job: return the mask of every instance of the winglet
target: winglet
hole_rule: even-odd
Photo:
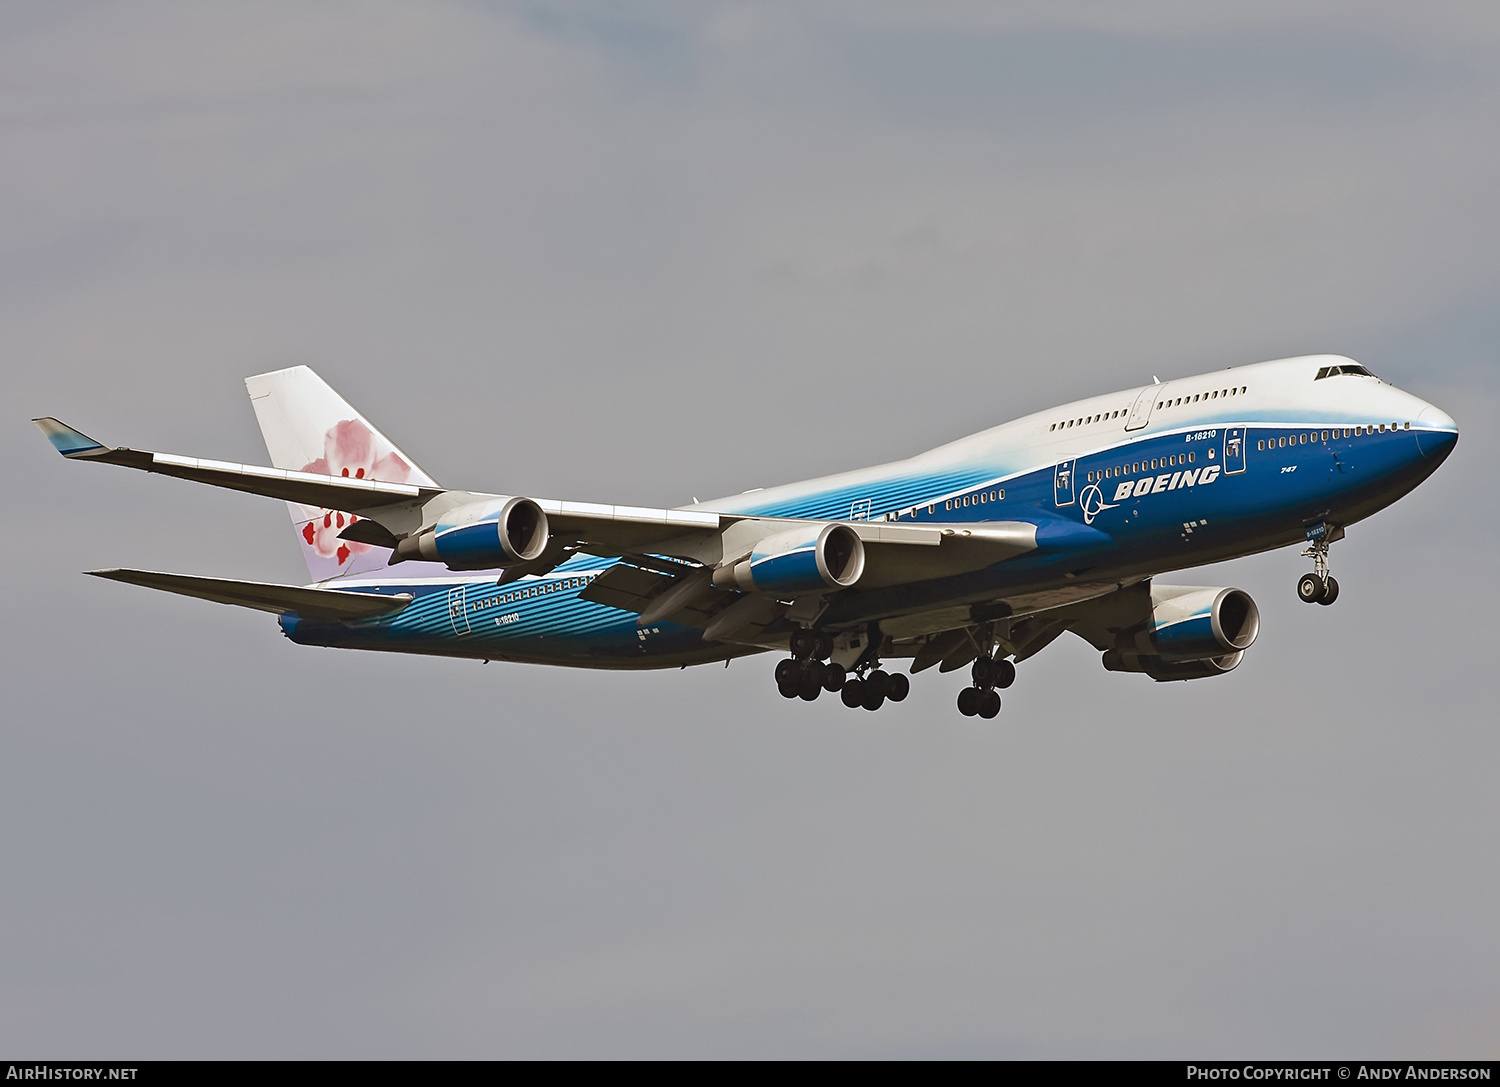
[[[65,457],[74,457],[87,456],[105,451],[105,447],[98,442],[52,417],[32,419],[57,451]]]

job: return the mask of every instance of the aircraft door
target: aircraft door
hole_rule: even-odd
[[[1164,399],[1166,385],[1155,384],[1145,388],[1138,396],[1131,409],[1124,430],[1133,431],[1145,427],[1157,402]]]
[[[1056,467],[1054,482],[1055,504],[1059,507],[1072,506],[1075,500],[1074,476],[1075,472],[1076,460],[1070,460],[1059,463]]]
[[[1223,442],[1223,470],[1225,475],[1241,473],[1246,470],[1246,450],[1245,429],[1240,427],[1226,429]]]
[[[469,633],[470,629],[465,602],[465,585],[459,585],[450,590],[448,594],[448,611],[455,635],[461,636]]]

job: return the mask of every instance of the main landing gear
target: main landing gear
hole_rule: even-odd
[[[879,667],[878,650],[884,641],[874,629],[868,648],[855,660],[851,670],[828,658],[837,655],[847,661],[852,651],[846,648],[835,654],[834,643],[825,632],[799,628],[790,639],[791,657],[780,661],[774,670],[778,689],[783,697],[815,701],[823,692],[838,693],[845,707],[876,711],[887,702],[903,702],[910,693],[910,678],[904,673],[889,673]],[[1002,709],[999,690],[1010,687],[1016,679],[1016,667],[987,627],[983,627],[969,649],[978,652],[971,669],[972,684],[958,693],[958,708],[964,716],[994,719]]]
[[[1328,556],[1331,542],[1343,536],[1341,530],[1330,531],[1327,525],[1321,524],[1307,530],[1310,547],[1303,552],[1303,556],[1313,558],[1316,571],[1303,575],[1299,580],[1297,590],[1299,599],[1306,603],[1330,605],[1338,598],[1339,584],[1329,571]]]
[[[779,662],[774,670],[778,691],[785,697],[814,701],[824,692],[839,693],[844,704],[851,708],[862,707],[871,711],[879,709],[886,701],[901,702],[909,695],[910,681],[906,675],[888,673],[880,669],[873,654],[857,663],[852,674],[828,658],[833,652],[833,643],[826,633],[800,629],[791,638],[792,657]]]
[[[1015,665],[1008,659],[993,657],[987,651],[975,659],[971,673],[973,685],[965,688],[959,694],[957,700],[958,709],[965,716],[978,716],[988,720],[997,716],[1001,708],[1001,698],[996,688],[1007,688],[1014,682],[1016,674]]]
[[[910,679],[903,673],[888,673],[877,667],[867,668],[862,676],[857,674],[846,682],[841,692],[841,699],[846,707],[853,708],[861,707],[871,711],[878,710],[886,701],[901,702],[908,696],[910,689]]]

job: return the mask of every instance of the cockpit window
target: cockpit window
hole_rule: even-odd
[[[1341,365],[1321,367],[1316,374],[1315,381],[1334,376],[1375,376],[1364,366],[1357,364],[1345,364]]]

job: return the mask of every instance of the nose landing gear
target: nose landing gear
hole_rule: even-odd
[[[1322,576],[1315,573],[1302,575],[1298,583],[1298,596],[1303,602],[1330,605],[1337,599],[1339,588],[1337,580],[1330,575]]]
[[[1314,560],[1315,571],[1299,578],[1297,591],[1299,599],[1306,603],[1330,605],[1338,598],[1339,584],[1329,571],[1328,555],[1331,543],[1343,537],[1342,529],[1321,523],[1307,529],[1309,547],[1301,554]]]

